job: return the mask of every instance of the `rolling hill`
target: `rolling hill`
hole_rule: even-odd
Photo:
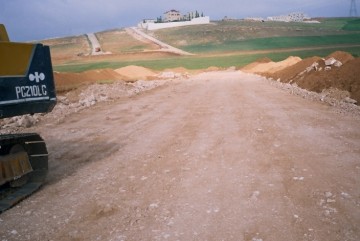
[[[285,23],[279,22],[215,21],[207,25],[183,27],[153,31],[148,31],[147,33],[169,44],[181,49],[196,54],[192,56],[180,56],[159,51],[159,47],[151,42],[134,38],[124,29],[114,29],[96,33],[103,50],[112,53],[111,55],[97,56],[89,56],[90,48],[86,35],[47,40],[41,42],[50,46],[55,70],[65,72],[80,72],[86,70],[102,68],[111,68],[115,69],[129,65],[137,65],[158,70],[169,68],[184,67],[191,69],[201,69],[213,66],[226,68],[232,66],[243,66],[263,57],[268,57],[275,61],[282,60],[292,55],[304,58],[314,56],[326,56],[335,51],[339,50],[348,52],[355,56],[360,56],[360,25],[358,20],[353,18],[326,18],[318,19],[321,23]]]

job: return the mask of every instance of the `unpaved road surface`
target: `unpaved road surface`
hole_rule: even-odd
[[[90,42],[91,47],[92,51],[91,50],[91,55],[95,55],[110,54],[107,52],[108,53],[103,52],[100,44],[95,34],[93,33],[90,33],[86,34],[88,39]]]
[[[188,80],[172,82],[156,89],[129,98],[125,98],[109,103],[103,103],[65,118],[63,122],[43,122],[32,130],[40,132],[47,142],[50,153],[50,169],[47,182],[42,189],[13,208],[0,215],[0,239],[5,240],[245,240],[249,241],[314,240],[360,240],[360,122],[355,117],[338,113],[330,106],[291,95],[270,85],[260,78],[238,72],[213,72],[199,75]]]

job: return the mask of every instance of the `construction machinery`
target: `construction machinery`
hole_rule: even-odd
[[[39,43],[24,43],[10,42],[7,32],[4,25],[0,24],[0,119],[28,114],[41,113],[46,113],[51,111],[56,103],[56,95],[49,47]],[[19,134],[12,134],[0,135],[0,213],[14,205],[37,190],[44,182],[48,169],[48,152],[44,141],[38,134],[32,133],[23,133]]]

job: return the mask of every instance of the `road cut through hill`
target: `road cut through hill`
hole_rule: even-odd
[[[47,183],[41,190],[12,209],[0,215],[0,238],[6,240],[245,240],[249,241],[286,240],[360,240],[360,204],[360,122],[353,116],[338,113],[330,106],[291,95],[270,85],[260,77],[236,71],[202,73],[187,80],[170,82],[156,89],[134,96],[99,105],[69,116],[60,123],[48,120],[30,130],[41,133],[47,143],[50,154],[50,170]]]

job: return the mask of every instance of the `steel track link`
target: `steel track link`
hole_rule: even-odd
[[[12,146],[17,145],[21,145],[28,154],[30,163],[32,167],[33,171],[27,174],[28,178],[27,182],[20,187],[15,187],[17,188],[10,187],[9,183],[5,183],[4,185],[0,186],[0,213],[10,208],[37,190],[44,183],[48,169],[48,154],[44,140],[36,133],[30,133],[26,134],[20,134],[4,135],[0,136],[0,161],[2,156],[8,154]]]

